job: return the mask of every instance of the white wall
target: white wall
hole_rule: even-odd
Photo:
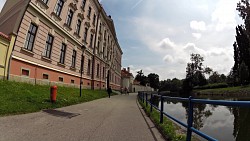
[[[146,86],[136,85],[132,85],[132,91],[131,92],[145,91],[153,91],[153,88]]]

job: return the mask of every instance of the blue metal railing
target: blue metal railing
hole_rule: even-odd
[[[175,97],[164,96],[157,94],[152,94],[151,92],[147,92],[141,91],[143,92],[138,92],[138,97],[144,104],[146,101],[146,105],[147,107],[149,102],[150,106],[150,110],[152,113],[152,108],[154,108],[160,112],[160,123],[163,123],[163,115],[167,116],[167,117],[186,128],[187,128],[187,134],[186,141],[191,141],[192,133],[193,132],[200,136],[201,137],[208,140],[209,141],[216,141],[218,140],[198,130],[193,127],[193,105],[194,103],[201,104],[209,104],[216,105],[229,106],[246,107],[250,107],[250,101],[236,101],[216,100],[209,100],[199,99],[195,99],[191,97],[187,98]],[[165,99],[169,100],[173,100],[180,101],[188,102],[188,117],[187,124],[186,124],[182,122],[165,112],[164,113],[163,104]],[[160,97],[161,104],[160,109],[155,105],[152,104],[152,102],[150,102],[154,96],[159,97]],[[148,100],[148,96],[150,95],[150,100]]]

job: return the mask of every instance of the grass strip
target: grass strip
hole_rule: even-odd
[[[154,123],[155,125],[160,131],[164,137],[166,139],[172,141],[185,141],[186,139],[186,135],[182,133],[177,133],[180,131],[180,127],[179,127],[176,125],[166,117],[164,116],[163,122],[161,125],[160,120],[160,113],[156,110],[153,108],[152,112],[150,112],[150,106],[146,107],[146,104],[139,100],[138,100],[140,104],[143,108],[146,113]]]
[[[97,99],[103,98],[108,96],[107,92],[104,90],[93,90],[83,89],[82,92],[82,97],[80,97],[79,92],[79,88],[64,87],[58,86],[56,103],[51,103],[50,100],[50,86],[46,85],[34,85],[25,83],[9,81],[0,80],[0,116],[2,116],[20,114],[35,112],[39,111],[43,109],[53,109],[76,104],[94,100]],[[114,93],[111,94],[114,95]]]

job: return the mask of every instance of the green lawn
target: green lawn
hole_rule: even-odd
[[[52,104],[50,101],[50,86],[46,85],[46,86],[28,84],[26,83],[22,83],[10,81],[4,81],[0,80],[0,116],[19,114],[34,112],[39,111],[43,109],[50,109],[62,107],[66,106],[85,102],[90,101],[97,99],[106,97],[108,96],[106,91],[102,90],[83,90],[82,93],[82,97],[79,96],[79,88],[59,87],[58,88],[57,95],[57,99],[56,103]]]

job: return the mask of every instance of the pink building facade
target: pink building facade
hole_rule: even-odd
[[[5,5],[0,15],[0,31],[6,34],[16,34],[16,39],[13,51],[10,59],[8,79],[12,80],[32,83],[36,84],[61,85],[79,87],[82,79],[82,88],[101,89],[106,89],[108,85],[113,89],[120,90],[121,78],[121,71],[120,73],[122,52],[117,39],[114,24],[111,16],[107,16],[103,8],[97,0],[20,0],[18,1],[6,1]]]

